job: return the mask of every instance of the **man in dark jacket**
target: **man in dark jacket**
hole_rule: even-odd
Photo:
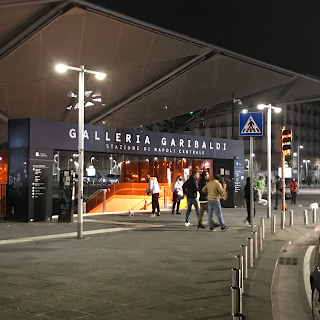
[[[185,226],[190,226],[189,217],[189,216],[191,212],[192,205],[194,205],[196,212],[197,216],[199,216],[199,208],[197,198],[198,186],[199,172],[195,171],[194,171],[187,181],[183,184],[183,192],[186,194],[187,198],[187,209],[185,222]]]
[[[203,193],[202,188],[206,185],[208,180],[209,180],[209,173],[205,171],[204,170],[201,174],[201,178],[198,184],[200,196],[199,198],[200,206],[200,210],[198,218],[198,228],[205,228],[202,223],[202,219],[203,217],[204,211],[208,212],[208,205],[207,194]],[[219,224],[213,222],[214,227],[220,226],[219,225]]]
[[[279,176],[276,176],[276,180],[277,179],[275,187],[276,187],[275,194],[275,205],[274,209],[277,210],[279,200],[279,198],[281,202],[282,200],[282,190],[283,190],[282,186],[282,182]]]
[[[251,185],[250,181],[250,177],[247,177],[246,182],[246,184],[244,190],[245,197],[246,201],[247,211],[247,218],[245,221],[249,227],[250,226],[251,226],[251,214],[250,202],[251,192],[253,192],[254,191],[252,186]],[[256,213],[255,209],[255,205],[254,207],[254,217]]]

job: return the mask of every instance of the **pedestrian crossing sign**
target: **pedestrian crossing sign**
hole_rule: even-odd
[[[263,112],[252,112],[248,113],[240,113],[239,116],[239,136],[263,136]]]

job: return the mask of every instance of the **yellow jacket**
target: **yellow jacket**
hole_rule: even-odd
[[[219,201],[226,191],[226,187],[225,189],[218,180],[215,179],[210,181],[203,187],[202,192],[208,195],[208,200],[212,200]]]

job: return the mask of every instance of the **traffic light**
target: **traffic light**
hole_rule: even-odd
[[[281,129],[281,151],[284,151],[285,155],[290,155],[291,146],[292,136],[292,130]]]

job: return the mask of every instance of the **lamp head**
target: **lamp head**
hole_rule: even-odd
[[[281,112],[281,108],[277,107],[275,107],[274,110],[276,113],[280,113]]]
[[[260,104],[256,107],[258,107],[258,109],[262,110],[266,107],[265,106],[264,104]]]
[[[106,77],[106,74],[104,73],[96,73],[95,76],[97,79],[102,80]]]
[[[67,66],[63,64],[59,64],[55,66],[56,71],[60,72],[61,73],[65,72],[67,70]]]

